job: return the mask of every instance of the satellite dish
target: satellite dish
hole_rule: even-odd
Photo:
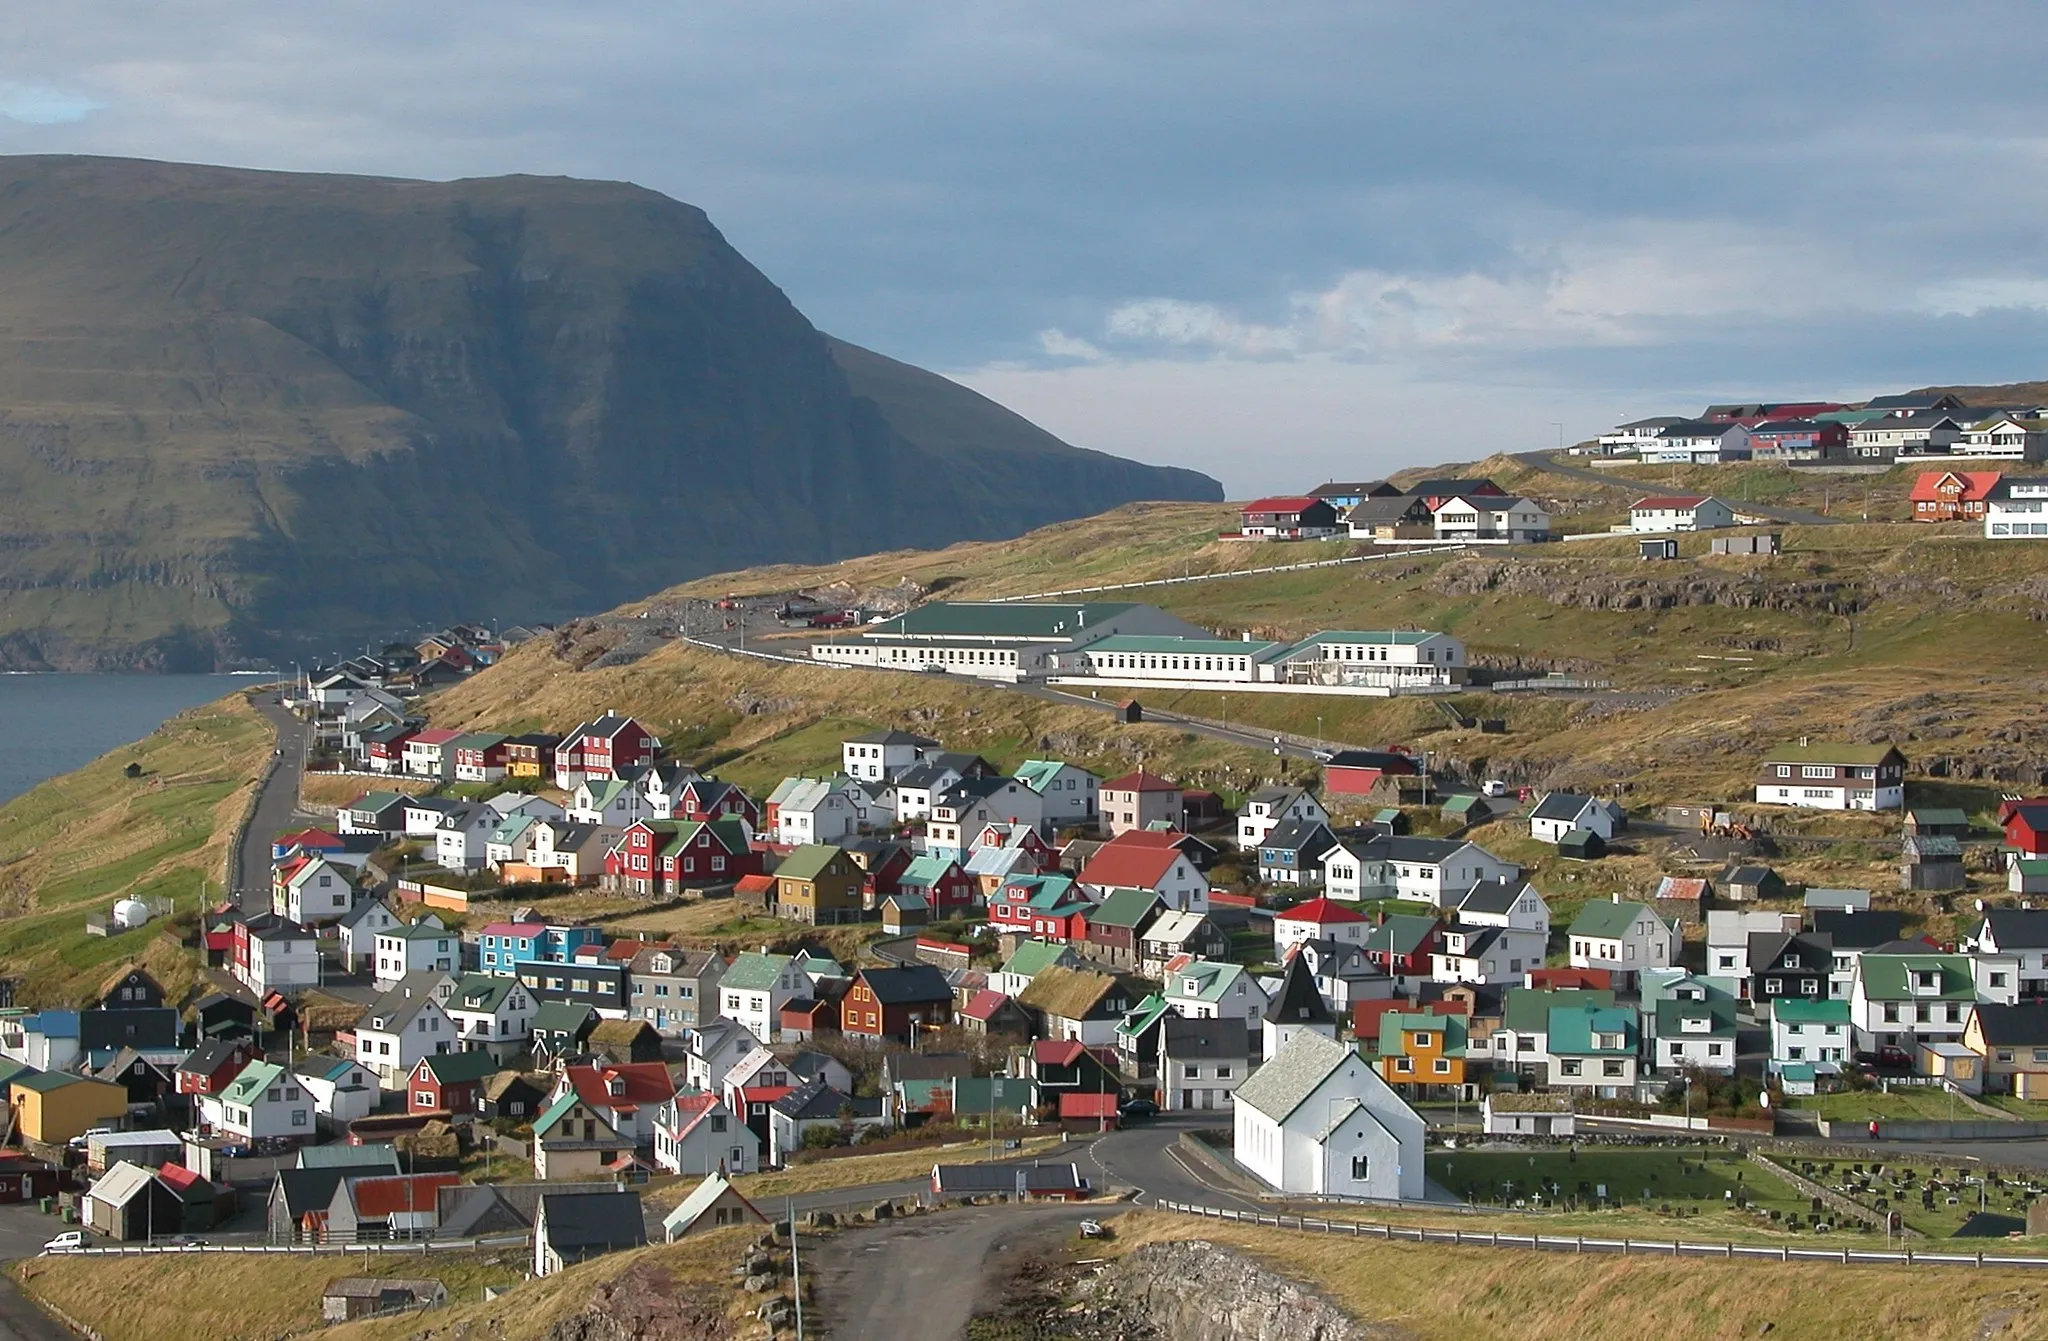
[[[1980,898],[1973,900],[1975,912],[1981,913],[1985,911],[1985,902]]]

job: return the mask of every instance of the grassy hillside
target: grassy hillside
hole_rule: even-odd
[[[2048,1336],[2048,1286],[2034,1272],[1914,1269],[1912,1273],[1806,1264],[1580,1256],[1363,1242],[1160,1215],[1120,1216],[1112,1252],[1197,1237],[1243,1250],[1284,1276],[1308,1283],[1362,1322],[1384,1324],[1417,1341],[1510,1335],[1528,1341],[1633,1341],[1641,1336],[1738,1339],[1767,1334],[1783,1341],[1829,1341],[1842,1337],[1988,1340]]]
[[[194,973],[191,957],[161,943],[161,923],[100,939],[82,934],[86,913],[107,910],[117,896],[169,899],[187,924],[206,893],[218,899],[227,843],[271,750],[272,732],[243,696],[237,694],[177,715],[140,742],[111,752],[80,769],[42,784],[0,808],[0,967],[25,977],[23,999],[33,1003],[74,1003],[97,987],[111,966],[127,958],[143,958],[174,988]],[[131,761],[143,770],[139,779],[123,775]]]

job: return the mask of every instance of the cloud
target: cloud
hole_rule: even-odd
[[[105,104],[81,93],[39,84],[18,83],[0,80],[0,116],[26,125],[53,126],[82,120],[93,112],[104,109]]]
[[[1099,361],[1105,357],[1102,351],[1088,340],[1072,336],[1056,329],[1046,329],[1039,333],[1038,340],[1043,353],[1053,359],[1092,362]]]

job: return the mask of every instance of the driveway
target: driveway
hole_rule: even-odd
[[[269,912],[271,872],[269,839],[310,819],[297,813],[299,791],[310,728],[274,702],[269,694],[256,698],[257,709],[276,729],[277,765],[262,786],[243,834],[233,893],[244,913]]]

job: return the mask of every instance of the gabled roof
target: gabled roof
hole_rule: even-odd
[[[1543,819],[1559,821],[1575,820],[1593,804],[1592,798],[1579,794],[1564,792],[1553,792],[1545,795],[1531,812],[1531,819]]]
[[[1428,914],[1389,914],[1368,936],[1364,944],[1366,949],[1398,956],[1405,956],[1417,953],[1438,925],[1438,919]]]
[[[482,1080],[499,1072],[503,1065],[487,1050],[478,1050],[438,1054],[422,1059],[438,1082],[444,1085],[470,1083]]]
[[[1733,1038],[1738,1030],[1734,1001],[1723,999],[1696,1000],[1667,998],[1657,1002],[1655,1006],[1657,1037],[1662,1038],[1688,1038],[1692,1037]],[[1685,1029],[1683,1021],[1707,1021],[1707,1029]]]
[[[1098,888],[1130,887],[1147,889],[1156,887],[1183,856],[1176,848],[1118,844],[1113,842],[1099,849],[1082,869],[1079,878],[1081,883]]]
[[[1653,921],[1657,921],[1655,913],[1640,903],[1596,900],[1587,902],[1569,928],[1569,934],[1574,936],[1617,937],[1623,935],[1645,914]]]
[[[1990,933],[2000,952],[2017,949],[2048,950],[2048,909],[1991,908],[1986,910],[1979,935]]]
[[[247,1107],[255,1102],[269,1086],[285,1074],[285,1068],[280,1064],[254,1060],[242,1069],[222,1092],[223,1101]]]
[[[1637,1012],[1629,1007],[1584,1005],[1554,1005],[1549,1012],[1547,1046],[1552,1054],[1590,1055],[1595,1054],[1633,1054],[1637,1047]],[[1618,1035],[1621,1041],[1617,1045],[1603,1047],[1596,1044],[1595,1035]]]
[[[1244,505],[1240,510],[1245,513],[1284,513],[1298,512],[1322,500],[1308,496],[1281,496],[1258,499]]]
[[[1275,914],[1275,920],[1306,923],[1322,926],[1359,923],[1368,920],[1353,908],[1325,897],[1318,897]]]
[[[901,1005],[951,1001],[952,991],[943,973],[931,964],[916,963],[896,967],[868,968],[860,970],[857,980],[866,985],[882,1005]]]
[[[1263,1015],[1264,1021],[1278,1025],[1334,1025],[1335,1021],[1317,986],[1305,957],[1297,956],[1288,963],[1280,985]]]
[[[1356,1055],[1351,1048],[1319,1033],[1306,1030],[1296,1032],[1280,1050],[1244,1080],[1234,1094],[1235,1103],[1247,1105],[1276,1123],[1284,1123],[1348,1060]]]
[[[1160,1018],[1160,1050],[1162,1056],[1181,1060],[1242,1059],[1249,1055],[1249,1033],[1237,1020],[1220,1018],[1196,1019],[1169,1013]]]
[[[1137,770],[1101,783],[1099,790],[1125,792],[1178,792],[1182,789],[1178,784],[1143,770]]]
[[[735,1200],[757,1222],[767,1224],[767,1218],[732,1185],[721,1172],[713,1172],[705,1177],[677,1207],[662,1220],[663,1228],[672,1235],[686,1232],[708,1210],[723,1198]]]
[[[1899,753],[1894,746],[1886,743],[1867,744],[1821,741],[1791,742],[1775,746],[1763,756],[1762,762],[1768,764],[1791,763],[1873,766],[1881,764]]]
[[[1631,511],[1659,510],[1664,511],[1686,511],[1695,509],[1708,500],[1708,496],[1698,495],[1667,495],[1663,496],[1647,496],[1639,499],[1631,504]]]
[[[1067,946],[1038,940],[1025,940],[1019,943],[1000,971],[1011,975],[1034,978],[1041,972],[1064,958],[1073,958],[1073,953]]]
[[[1098,1009],[1117,986],[1116,979],[1106,974],[1052,965],[1039,972],[1016,998],[1021,1004],[1051,1016],[1067,1019],[1083,1019]]]
[[[1551,1010],[1559,1006],[1573,1005],[1614,1006],[1616,998],[1613,991],[1604,989],[1534,989],[1517,987],[1507,991],[1503,1005],[1503,1028],[1526,1033],[1544,1032],[1548,1029]]]
[[[728,966],[721,980],[723,988],[757,991],[770,990],[793,961],[791,956],[758,952],[743,952]]]
[[[536,1216],[536,1232],[544,1234],[547,1246],[566,1257],[643,1246],[648,1242],[640,1194],[634,1191],[618,1190],[602,1192],[543,1193]]]
[[[1975,1009],[1977,1025],[1986,1045],[1995,1047],[2048,1046],[2048,1003],[2030,1002],[2010,1005],[1980,1002]]]
[[[643,1107],[656,1108],[675,1096],[676,1086],[665,1064],[659,1062],[569,1066],[563,1074],[572,1091],[587,1104],[598,1110],[630,1111]]]
[[[1527,881],[1518,879],[1503,881],[1480,881],[1457,900],[1456,908],[1460,913],[1504,915],[1512,910],[1524,892],[1537,893]]]
[[[1799,998],[1781,997],[1771,1002],[1770,1008],[1773,1021],[1787,1023],[1811,1023],[1848,1025],[1851,1018],[1849,1001],[1840,999],[1812,1000]]]
[[[806,844],[793,850],[775,870],[774,874],[779,879],[814,881],[824,875],[831,863],[843,855],[839,846],[828,844]]]
[[[1227,962],[1198,959],[1177,965],[1164,975],[1164,991],[1167,996],[1213,1003],[1221,1001],[1246,974],[1245,966]],[[1191,980],[1195,985],[1193,991],[1187,990]]]
[[[1943,954],[1931,950],[1926,953],[1866,953],[1859,959],[1857,973],[1865,998],[1875,1000],[1920,1000],[1975,1001],[1975,990],[1971,958],[1965,955]],[[1937,986],[1933,994],[1917,993],[1911,987],[1912,975],[1927,970],[1935,972]]]
[[[1103,902],[1087,914],[1087,921],[1092,926],[1127,928],[1134,931],[1141,926],[1160,904],[1159,895],[1149,887],[1121,887],[1115,889]]]

